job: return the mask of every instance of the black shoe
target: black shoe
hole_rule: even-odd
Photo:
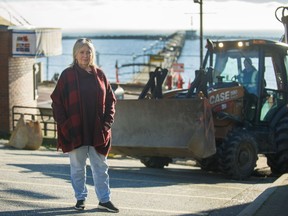
[[[75,206],[73,207],[77,210],[84,210],[85,208],[85,200],[78,200]]]
[[[111,201],[107,201],[109,202],[103,203],[99,202],[98,208],[100,209],[104,209],[109,211],[111,212],[118,213],[119,211],[119,209],[115,207]]]

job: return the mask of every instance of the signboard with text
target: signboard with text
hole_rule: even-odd
[[[15,56],[35,56],[37,51],[36,46],[36,32],[32,30],[31,31],[27,30],[23,31],[13,31],[12,38],[12,55]]]
[[[25,28],[21,29],[17,28],[13,29],[12,27],[12,57],[45,57],[58,55],[62,55],[62,34],[61,29],[57,28],[33,28],[29,29]]]
[[[163,62],[164,60],[164,56],[158,55],[150,55],[150,62]]]
[[[184,72],[184,63],[174,63],[173,62],[172,67],[173,72]]]

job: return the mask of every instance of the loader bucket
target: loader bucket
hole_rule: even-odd
[[[213,119],[210,106],[206,98],[203,99],[185,99],[137,100],[119,100],[116,105],[116,110],[115,121],[112,127],[112,152],[124,155],[135,156],[184,157],[199,159],[208,157],[216,153]]]

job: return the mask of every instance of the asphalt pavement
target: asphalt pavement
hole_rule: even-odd
[[[174,165],[176,170],[156,171],[147,169],[143,170],[138,168],[138,164],[130,160],[112,160],[112,181],[117,183],[117,189],[112,188],[112,196],[121,211],[118,215],[196,215],[223,216],[222,212],[227,212],[234,209],[235,214],[230,213],[226,215],[241,216],[288,216],[288,207],[287,203],[288,197],[288,173],[273,179],[270,183],[256,185],[258,181],[256,177],[250,182],[245,182],[240,185],[236,182],[227,181],[228,185],[227,192],[223,190],[223,180],[221,175],[216,184],[212,183],[206,174],[193,169],[194,178],[204,178],[204,184],[202,179],[192,179],[188,177],[185,168],[180,172],[181,166]],[[0,179],[0,215],[6,216],[63,215],[75,215],[80,213],[71,208],[75,202],[69,181],[69,167],[67,155],[58,152],[42,149],[35,151],[16,150],[4,145],[7,141],[0,140],[0,168],[1,172]],[[80,215],[104,215],[111,214],[97,209],[97,200],[91,196],[87,211]],[[246,187],[241,194],[249,200],[241,205],[238,204],[243,198],[237,198],[240,187]],[[167,174],[173,174],[172,179],[164,179]],[[217,206],[224,206],[228,204],[227,208],[217,209]],[[93,190],[91,184],[91,178],[89,178],[89,189]],[[255,180],[255,188],[249,186]],[[212,204],[216,206],[213,210],[202,210],[212,208]],[[118,175],[122,170],[125,176]],[[191,204],[193,211],[198,213],[191,213]],[[197,208],[202,209],[201,211],[194,211]],[[177,178],[183,174],[181,180]],[[146,202],[139,203],[140,199]],[[195,194],[199,189],[199,195]],[[189,203],[181,203],[181,199],[185,202]],[[143,176],[148,177],[146,181]],[[203,187],[206,192],[202,192]],[[128,204],[125,200],[130,200]]]

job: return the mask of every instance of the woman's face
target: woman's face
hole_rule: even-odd
[[[92,53],[90,49],[87,45],[84,45],[79,51],[76,56],[76,60],[77,60],[79,66],[81,67],[85,67],[89,66],[89,64],[91,61],[92,57]]]

